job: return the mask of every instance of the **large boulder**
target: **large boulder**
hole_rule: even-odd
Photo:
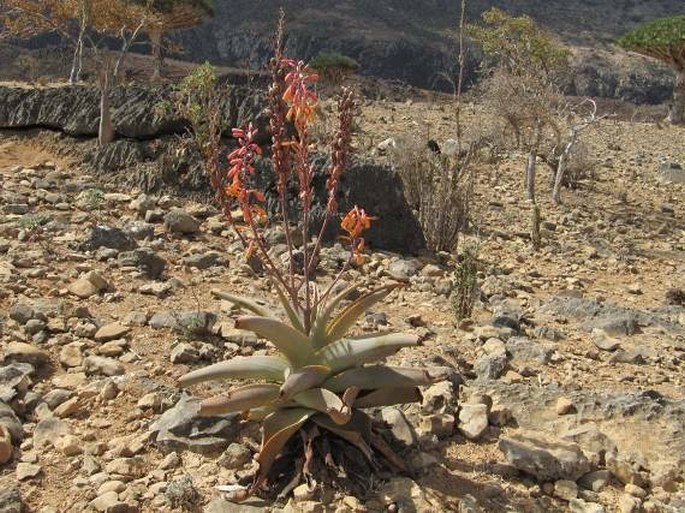
[[[425,239],[420,226],[404,196],[403,187],[400,177],[390,166],[366,158],[354,157],[342,176],[337,196],[339,217],[329,224],[325,237],[329,240],[337,240],[343,233],[340,228],[340,216],[356,205],[366,210],[368,214],[376,218],[368,231],[363,234],[370,248],[392,251],[404,254],[414,254],[425,248]],[[311,233],[318,233],[323,217],[328,199],[326,184],[329,161],[326,156],[321,155],[314,158],[315,175],[312,182],[314,196],[311,217]],[[256,187],[266,191],[266,205],[269,212],[275,215],[279,212],[275,178],[269,159],[261,159],[257,162]],[[298,194],[293,183],[288,195],[291,201],[288,206],[291,219],[294,223],[299,220],[299,209]]]

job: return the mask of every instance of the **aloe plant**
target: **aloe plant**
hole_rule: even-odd
[[[323,290],[313,284],[319,251],[330,221],[338,215],[339,186],[351,151],[353,118],[359,103],[352,91],[343,89],[338,99],[338,125],[330,146],[331,163],[327,171],[325,212],[315,240],[310,230],[314,194],[313,185],[315,169],[310,154],[312,143],[308,135],[316,112],[318,97],[312,85],[318,78],[304,62],[286,58],[283,53],[283,13],[276,31],[274,55],[270,65],[273,80],[269,92],[269,126],[272,142],[270,149],[280,212],[279,219],[286,241],[288,261],[273,260],[264,231],[269,224],[264,192],[252,188],[256,156],[270,150],[257,144],[257,130],[250,124],[232,131],[238,146],[228,155],[229,170],[222,170],[220,156],[220,121],[216,112],[209,119],[207,152],[202,154],[222,212],[251,257],[259,259],[274,287],[284,312],[283,318],[256,300],[213,290],[214,296],[232,302],[251,315],[238,316],[235,327],[251,331],[272,343],[278,354],[235,358],[188,373],[179,380],[182,386],[217,380],[245,380],[243,384],[201,402],[200,415],[242,413],[245,418],[263,423],[262,447],[257,458],[258,470],[251,488],[233,497],[237,499],[255,492],[267,481],[271,467],[296,432],[301,431],[307,443],[300,477],[310,473],[314,432],[323,430],[356,446],[375,468],[375,454],[379,452],[393,469],[404,469],[404,464],[375,431],[363,409],[420,400],[419,387],[446,379],[451,372],[449,368],[413,369],[384,366],[378,362],[403,348],[419,344],[417,335],[397,333],[377,333],[361,336],[349,336],[356,322],[370,308],[387,297],[399,285],[388,285],[354,297],[356,286],[335,294],[335,287],[349,267],[364,264],[365,241],[362,234],[375,218],[356,205],[343,216],[340,225],[350,249],[350,258]],[[297,197],[299,218],[296,228],[290,225],[288,211],[293,195]],[[293,256],[300,251],[304,261],[302,266],[293,265]],[[231,215],[237,206],[242,216]]]
[[[347,336],[348,331],[369,308],[383,299],[400,285],[388,285],[362,295],[342,308],[337,307],[358,289],[350,287],[318,309],[312,319],[310,333],[303,331],[303,320],[294,315],[290,304],[283,294],[279,295],[289,320],[285,321],[256,301],[215,290],[211,292],[217,297],[230,301],[253,314],[236,318],[236,328],[252,331],[273,344],[279,355],[238,357],[193,371],[180,378],[180,385],[188,386],[203,382],[229,379],[250,381],[201,402],[200,414],[209,416],[239,412],[247,419],[263,420],[262,446],[257,459],[259,468],[251,491],[255,491],[265,480],[273,463],[290,438],[309,421],[353,443],[371,460],[377,440],[371,436],[370,418],[359,409],[384,406],[420,400],[419,387],[447,379],[452,370],[448,367],[416,368],[393,367],[375,363],[405,347],[416,346],[420,341],[418,335],[399,333],[375,333],[358,337]]]

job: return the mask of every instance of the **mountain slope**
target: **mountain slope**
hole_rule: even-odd
[[[457,22],[460,0],[360,0],[344,1],[322,0],[289,0],[287,4],[287,51],[295,57],[309,59],[321,51],[338,51],[359,60],[364,74],[391,79],[399,79],[421,87],[447,87],[440,77],[454,68],[455,45],[452,36]],[[472,0],[467,3],[469,20],[476,21],[483,11],[495,5],[517,15],[524,14],[530,15],[567,44],[583,46],[607,46],[620,34],[636,24],[657,17],[685,11],[682,0],[614,0],[610,2],[593,0],[494,0]],[[209,60],[223,65],[262,67],[270,56],[271,37],[280,1],[270,0],[216,0],[216,16],[204,25],[176,36],[186,50],[186,57],[196,61]],[[472,56],[468,71],[474,71],[476,62]]]

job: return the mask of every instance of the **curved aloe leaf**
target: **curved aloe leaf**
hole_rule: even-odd
[[[345,336],[354,325],[360,316],[364,314],[369,308],[386,297],[390,292],[403,285],[399,284],[391,284],[372,291],[362,296],[354,301],[339,313],[327,326],[324,344],[332,342]]]
[[[365,413],[355,410],[347,424],[341,426],[336,424],[327,416],[320,414],[313,416],[311,420],[321,427],[333,433],[346,440],[359,449],[369,461],[372,461],[373,454],[370,446],[371,434],[371,420]]]
[[[308,338],[301,332],[275,318],[246,316],[236,319],[236,328],[252,331],[261,337],[266,339],[273,343],[283,354],[290,363],[297,367],[305,361],[311,352],[311,346]]]
[[[294,397],[294,401],[303,406],[319,411],[328,415],[335,424],[343,425],[350,421],[352,410],[346,407],[340,398],[335,394],[326,389],[316,388],[311,388],[300,393]]]
[[[357,286],[352,286],[345,289],[337,295],[321,309],[321,310],[312,329],[311,337],[313,347],[316,348],[322,347],[325,343],[326,339],[326,329],[329,321],[333,313],[339,304],[358,288]]]
[[[253,408],[245,412],[242,418],[244,420],[260,422],[264,420],[267,416],[273,413],[279,409],[279,406],[273,405],[269,405],[267,406],[261,406]]]
[[[257,461],[259,464],[259,469],[254,483],[260,483],[267,475],[275,459],[280,453],[287,442],[301,427],[317,411],[305,408],[293,408],[291,409],[281,409],[269,415],[264,419],[262,445]]]
[[[279,382],[283,382],[287,373],[290,369],[289,364],[281,358],[273,356],[251,356],[247,357],[237,357],[233,359],[221,362],[187,373],[179,379],[180,385],[184,387],[207,381],[223,379],[260,379]]]
[[[288,400],[295,395],[308,389],[321,385],[330,374],[330,368],[322,365],[313,365],[303,367],[289,375],[281,387],[280,392],[282,401]]]
[[[257,300],[220,291],[216,289],[212,289],[211,292],[215,297],[229,301],[237,306],[263,317],[277,318],[276,314],[271,310],[265,306],[258,303]]]
[[[279,284],[274,282],[274,288],[275,288],[280,301],[285,311],[287,316],[291,323],[293,328],[303,333],[304,334],[305,330],[301,320],[298,315],[295,311],[292,305],[282,290]]]
[[[404,387],[396,388],[393,387],[389,388],[380,388],[360,397],[358,397],[354,403],[354,408],[368,408],[411,403],[421,401],[422,397],[418,388],[412,388]]]
[[[279,395],[279,386],[274,384],[252,384],[236,388],[226,393],[203,400],[200,405],[200,416],[212,416],[236,412],[240,412],[267,405],[277,399]]]
[[[344,403],[345,407],[351,409],[353,406],[361,390],[358,386],[351,386],[344,391],[342,398],[342,402]]]
[[[363,364],[375,361],[393,354],[403,347],[416,346],[420,338],[413,334],[394,334],[376,335],[360,338],[341,339],[316,351],[310,359],[310,363],[328,365],[334,374]]]
[[[352,386],[356,386],[362,389],[372,389],[392,387],[412,387],[428,385],[448,379],[453,370],[448,367],[416,368],[405,368],[379,365],[349,369],[327,380],[322,386],[334,392],[341,392]]]

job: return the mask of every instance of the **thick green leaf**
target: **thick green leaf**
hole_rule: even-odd
[[[273,283],[280,301],[290,321],[293,328],[300,332],[304,334],[305,330],[301,320],[295,310],[278,283]]]
[[[311,336],[312,344],[315,349],[323,346],[326,342],[326,333],[328,324],[331,317],[338,305],[358,288],[357,286],[352,286],[345,289],[336,296],[322,308],[313,326]]]
[[[301,392],[314,387],[317,387],[323,383],[330,374],[330,368],[322,365],[312,365],[303,367],[289,375],[281,387],[280,392],[282,401],[287,400]]]
[[[268,405],[277,399],[279,395],[279,386],[274,384],[252,384],[232,389],[226,393],[203,400],[200,405],[200,416],[213,416],[236,412],[241,412],[263,406]]]
[[[375,304],[384,299],[390,292],[403,285],[399,284],[391,284],[372,291],[358,298],[350,304],[331,321],[327,327],[324,344],[333,342],[345,336],[348,332],[355,324],[359,317]]]
[[[237,306],[263,317],[278,318],[275,313],[265,306],[258,303],[257,300],[245,297],[239,296],[213,289],[211,292],[215,297],[226,300],[233,303]]]
[[[329,366],[335,374],[336,373],[367,363],[373,362],[393,354],[403,347],[416,346],[420,338],[413,334],[394,334],[374,335],[361,338],[342,339],[332,343],[316,351],[309,360],[309,364],[320,364]]]
[[[326,414],[338,425],[344,425],[350,420],[351,412],[351,408],[346,408],[341,399],[335,394],[326,389],[316,388],[311,388],[300,393],[294,397],[294,401],[299,404],[308,408],[314,409]]]
[[[257,461],[259,464],[259,469],[255,480],[256,484],[262,482],[267,475],[275,459],[280,453],[287,442],[316,411],[305,408],[293,408],[291,409],[281,409],[269,415],[264,419],[262,445]]]
[[[179,379],[180,386],[186,387],[201,382],[223,379],[250,379],[283,382],[290,367],[286,361],[278,357],[272,356],[250,356],[248,357],[238,357],[201,368],[186,374]]]
[[[354,408],[367,408],[387,406],[417,402],[421,401],[422,397],[418,388],[399,387],[401,388],[382,388],[375,390],[357,398],[354,404]]]
[[[301,332],[275,318],[246,316],[236,319],[236,328],[252,331],[261,337],[266,339],[273,343],[278,349],[295,368],[306,362],[311,354],[311,346],[308,338]]]
[[[338,425],[331,420],[330,417],[320,414],[314,416],[311,420],[322,428],[327,430],[346,440],[350,443],[358,448],[365,456],[371,462],[373,455],[370,445],[371,437],[371,420],[365,413],[355,409],[350,419],[345,425]]]
[[[362,389],[372,389],[392,387],[412,387],[428,385],[448,379],[453,370],[448,367],[416,368],[404,368],[379,365],[370,366],[350,369],[336,375],[325,382],[323,387],[335,392],[341,392],[352,386],[356,386]]]

